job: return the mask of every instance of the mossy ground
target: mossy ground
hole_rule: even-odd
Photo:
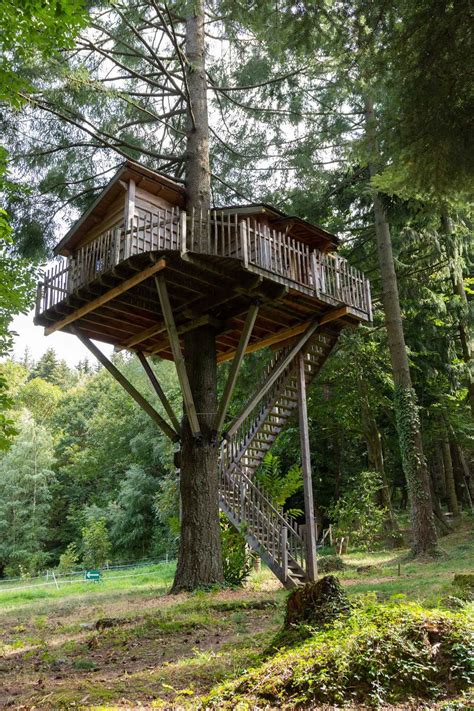
[[[251,668],[260,669],[272,660],[263,661],[262,655],[282,625],[286,595],[268,571],[253,575],[245,591],[221,591],[173,596],[165,594],[174,571],[169,567],[146,577],[95,586],[83,584],[76,590],[55,591],[46,597],[31,599],[18,595],[13,599],[0,598],[0,708],[80,708],[84,709],[147,708],[197,708],[213,690],[240,677]],[[441,542],[447,556],[433,562],[421,563],[405,560],[406,551],[381,551],[375,554],[352,553],[343,557],[347,568],[337,575],[353,601],[359,594],[371,593],[394,607],[399,601],[418,602],[435,610],[444,596],[457,594],[450,584],[455,573],[468,573],[472,564],[472,532],[466,525]],[[232,699],[232,708],[253,709],[250,693],[246,692]],[[433,699],[420,705],[398,705],[400,709],[441,707],[441,701]],[[103,617],[114,618],[116,625],[97,631],[94,624]],[[281,708],[285,702],[267,700],[262,708]],[[460,702],[451,709],[469,708],[466,701]],[[356,569],[367,565],[376,566],[358,573]]]

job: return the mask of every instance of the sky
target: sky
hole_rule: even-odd
[[[75,366],[81,360],[87,358],[92,362],[94,358],[87,348],[81,344],[77,338],[71,334],[56,332],[48,336],[44,336],[44,328],[40,326],[35,326],[33,322],[34,310],[27,315],[17,316],[12,323],[11,330],[17,333],[14,344],[13,355],[16,360],[21,358],[28,347],[30,358],[37,361],[47,349],[53,347],[60,359],[64,359],[69,366]],[[113,346],[101,343],[96,344],[109,358],[113,351]]]

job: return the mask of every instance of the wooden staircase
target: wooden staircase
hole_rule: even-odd
[[[297,409],[297,360],[295,357],[245,418],[237,417],[228,428],[221,446],[220,461],[220,507],[231,522],[244,536],[249,546],[260,555],[274,573],[287,588],[292,588],[307,582],[305,544],[302,531],[295,519],[272,502],[264,491],[253,479],[253,475],[277,437]],[[315,334],[305,348],[305,373],[307,386],[313,381],[337,341],[338,333]],[[267,367],[262,378],[262,384],[269,381],[272,373],[285,358],[291,349],[291,344],[278,352]]]

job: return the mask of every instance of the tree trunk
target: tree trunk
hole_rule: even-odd
[[[447,498],[449,509],[455,517],[459,515],[459,508],[458,499],[456,493],[453,467],[448,436],[446,431],[442,436],[442,443],[441,441],[445,475],[445,479]]]
[[[212,430],[213,420],[217,411],[217,372],[214,330],[208,325],[184,335],[184,354],[188,372],[192,376],[191,387],[201,427],[202,440],[198,441],[192,434],[187,418],[183,417],[181,452],[181,469],[180,488],[182,509],[180,542],[177,568],[172,593],[222,583],[223,579],[220,540],[218,487],[218,449],[214,440],[215,436]]]
[[[433,555],[436,551],[437,537],[432,508],[430,485],[430,479],[423,451],[417,402],[412,385],[405,342],[390,232],[380,194],[373,192],[373,207],[379,266],[382,285],[382,297],[395,389],[394,405],[402,460],[411,506],[412,536],[412,550],[415,555]],[[374,176],[377,172],[378,150],[373,104],[371,99],[367,97],[365,108],[366,129],[371,157],[369,164],[370,175]]]
[[[184,353],[187,371],[201,429],[202,438],[198,440],[192,436],[187,418],[183,417],[180,465],[181,469],[180,486],[182,513],[178,564],[172,591],[190,590],[223,582],[219,518],[218,471],[218,450],[212,425],[217,409],[217,368],[214,330],[207,325],[186,333],[184,340]],[[204,8],[202,0],[196,0],[188,5],[190,14],[186,22],[186,73],[188,97],[186,167],[187,210],[207,211],[210,206],[209,138],[207,97],[207,84],[205,68]]]
[[[459,243],[454,231],[451,219],[445,206],[441,213],[441,220],[442,228],[446,237],[446,250],[449,260],[450,275],[454,294],[460,299],[460,308],[458,320],[458,329],[461,346],[462,357],[467,367],[467,380],[468,398],[470,405],[472,417],[474,418],[474,370],[472,346],[472,340],[470,335],[469,322],[469,307],[467,297],[465,290],[459,250]]]
[[[381,437],[376,421],[373,415],[367,398],[365,392],[365,383],[360,382],[360,387],[364,393],[362,404],[362,417],[364,434],[367,445],[369,466],[380,475],[382,485],[379,494],[379,503],[386,511],[386,515],[384,525],[386,532],[393,534],[398,532],[399,528],[393,512],[391,497],[385,470],[384,459]]]

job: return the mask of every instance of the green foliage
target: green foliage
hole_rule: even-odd
[[[18,574],[22,570],[32,574],[42,568],[49,558],[46,548],[49,532],[49,517],[51,510],[53,491],[56,480],[53,470],[54,459],[52,438],[44,427],[37,425],[28,413],[24,413],[18,423],[19,433],[13,445],[0,459],[0,565],[4,567],[9,574]]]
[[[271,501],[278,506],[283,507],[288,500],[296,493],[301,490],[303,483],[301,467],[297,465],[291,466],[286,473],[282,472],[281,458],[268,451],[264,457],[261,465],[255,477],[258,484],[260,484]],[[293,515],[297,515],[301,514],[301,509],[291,509],[287,511]]]
[[[59,571],[65,573],[70,572],[76,570],[79,564],[80,556],[76,543],[72,541],[67,547],[64,552],[60,555],[58,567]]]
[[[105,518],[100,518],[95,520],[91,520],[89,524],[82,529],[82,561],[85,568],[96,568],[104,566],[107,561],[108,563],[111,546]]]
[[[473,679],[472,659],[474,654],[472,621],[464,614],[430,611],[411,603],[375,604],[368,599],[354,610],[349,618],[336,618],[332,627],[314,633],[311,638],[301,645],[279,653],[258,667],[246,671],[245,675],[214,690],[205,702],[207,708],[234,708],[239,702],[258,707],[268,704],[289,706],[362,704],[378,707],[384,704],[405,702],[413,698],[428,699],[439,699],[468,688]]]
[[[223,565],[224,579],[225,584],[231,587],[240,587],[244,584],[251,572],[253,559],[247,547],[244,536],[240,533],[221,515],[221,544]]]
[[[351,545],[362,549],[371,550],[376,543],[382,531],[385,512],[377,503],[376,496],[381,487],[380,475],[376,472],[364,471],[350,482],[348,489],[332,508],[330,514],[334,524],[334,531],[336,536],[349,538]]]

